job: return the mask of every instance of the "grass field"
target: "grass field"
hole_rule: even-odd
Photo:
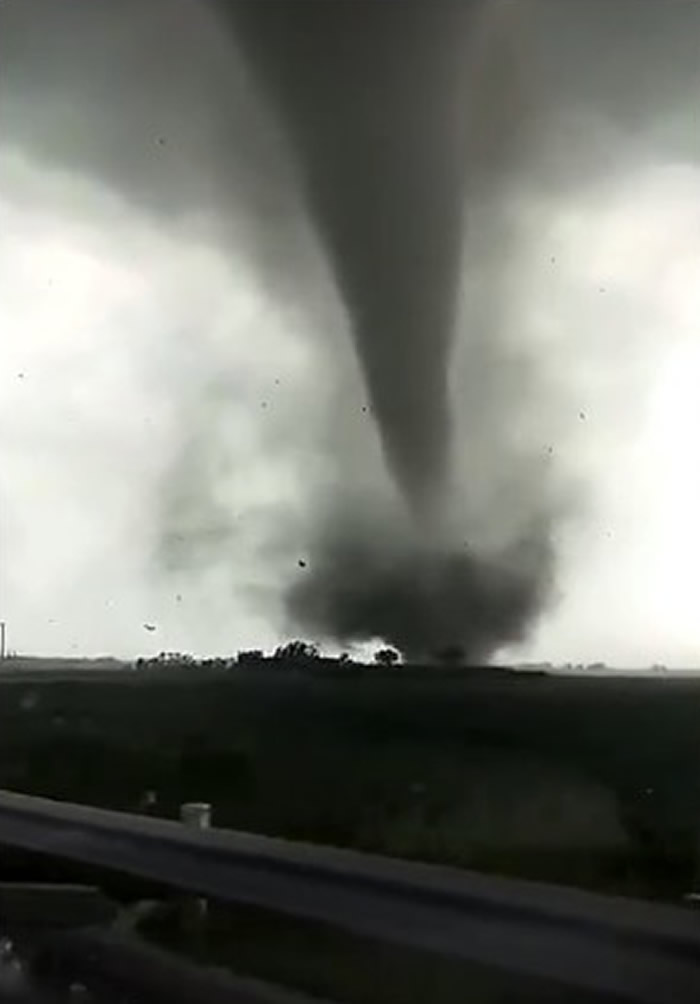
[[[232,671],[224,675],[103,673],[71,679],[3,679],[0,683],[0,785],[44,795],[133,810],[147,789],[157,792],[158,812],[173,816],[182,800],[211,800],[220,825],[605,888],[630,889],[652,896],[676,896],[692,878],[700,800],[700,680],[573,678],[503,674],[435,678],[426,674],[373,673],[337,678],[281,670]]]
[[[185,800],[210,800],[219,825],[623,893],[676,901],[694,882],[700,789],[700,680],[684,678],[577,678],[496,674],[459,675],[371,671],[332,677],[280,667],[273,671],[118,673],[21,675],[0,678],[0,787],[128,810],[137,810],[146,789],[157,793],[156,812],[172,817]],[[244,970],[293,981],[331,997],[333,971],[404,973],[392,1000],[458,1000],[448,988],[475,984],[473,970],[466,976],[427,961],[361,946],[246,911],[214,911],[205,954],[209,960],[231,959]],[[386,1000],[359,976],[354,1001]],[[352,961],[358,954],[375,959],[371,970]],[[310,946],[329,939],[322,960]],[[530,999],[548,1000],[541,987]]]

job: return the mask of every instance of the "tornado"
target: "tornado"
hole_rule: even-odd
[[[553,547],[570,504],[571,457],[560,446],[590,407],[566,394],[574,360],[551,356],[547,312],[528,288],[528,274],[561,273],[576,296],[589,277],[575,277],[539,228],[561,212],[575,221],[588,202],[641,163],[698,163],[698,132],[692,125],[698,70],[699,5],[613,0],[175,0],[17,0],[0,4],[2,155],[43,170],[67,220],[75,209],[107,232],[121,200],[151,232],[205,243],[233,267],[245,260],[267,305],[284,302],[293,283],[296,303],[325,303],[329,273],[345,311],[364,388],[360,401],[354,377],[338,379],[339,331],[321,331],[310,311],[308,349],[328,333],[327,348],[312,360],[308,377],[326,380],[315,406],[340,387],[339,402],[312,444],[296,431],[291,413],[284,430],[267,423],[255,449],[293,450],[304,504],[285,495],[255,512],[255,540],[244,559],[270,568],[270,593],[248,584],[231,590],[231,603],[251,598],[275,627],[342,644],[382,639],[414,657],[459,644],[469,660],[484,660],[527,635],[554,593]],[[174,332],[163,373],[177,375],[172,398],[186,400],[173,423],[173,449],[153,499],[153,572],[170,586],[172,539],[187,540],[178,568],[196,578],[215,567],[225,581],[239,581],[239,503],[226,462],[202,463],[239,435],[219,403],[222,384],[236,397],[241,374],[225,373],[217,335],[231,320],[211,310],[217,341],[183,329],[182,304],[199,317],[197,286],[184,282],[171,299],[153,290],[158,328]],[[327,261],[327,269],[303,268],[309,220]],[[195,360],[203,387],[190,397],[191,362]],[[284,592],[286,624],[278,620],[279,592]],[[226,333],[232,342],[241,329],[237,318]]]
[[[381,2],[377,0],[237,0],[229,9],[240,45],[281,123],[295,155],[307,203],[350,322],[350,328],[386,464],[404,502],[409,523],[372,514],[366,519],[335,506],[320,530],[309,567],[290,591],[288,605],[293,623],[344,643],[380,637],[397,645],[407,655],[422,656],[444,645],[460,645],[469,659],[481,659],[506,639],[517,637],[541,600],[541,556],[525,573],[521,561],[484,562],[452,539],[446,521],[451,485],[453,443],[449,377],[455,323],[467,189],[473,198],[492,166],[492,157],[505,158],[487,137],[479,150],[469,144],[475,105],[469,106],[469,77],[473,67],[473,39],[487,4],[463,0]],[[483,107],[494,100],[489,93],[480,96]]]
[[[310,211],[331,263],[332,272],[350,318],[352,334],[388,466],[415,515],[425,517],[447,483],[450,455],[450,414],[447,379],[461,241],[467,118],[460,103],[464,90],[464,38],[474,14],[474,4],[460,0],[381,2],[374,0],[239,1],[232,6],[236,32],[288,135],[297,158]]]
[[[543,549],[525,526],[524,539],[483,543],[473,525],[466,541],[460,506],[487,512],[490,531],[501,528],[481,490],[507,450],[501,407],[482,410],[480,442],[468,444],[473,454],[489,455],[491,471],[471,465],[469,485],[460,483],[464,462],[462,419],[455,412],[453,371],[455,339],[463,273],[463,238],[485,193],[508,193],[503,180],[520,135],[517,87],[502,87],[511,61],[507,45],[494,54],[483,40],[493,26],[506,22],[505,39],[519,40],[513,3],[491,0],[126,0],[114,6],[81,1],[24,0],[2,6],[4,115],[18,144],[42,161],[104,185],[160,230],[179,220],[185,233],[203,233],[231,260],[247,253],[272,306],[287,296],[290,276],[305,277],[284,262],[286,228],[310,222],[328,263],[321,279],[324,297],[329,273],[345,311],[364,388],[356,410],[369,405],[360,430],[338,410],[329,417],[317,455],[329,477],[305,502],[305,523],[282,501],[269,518],[261,559],[288,547],[293,574],[275,573],[287,622],[279,628],[342,644],[383,639],[416,656],[459,642],[470,658],[480,658],[521,633],[540,606]],[[157,575],[170,575],[172,540],[187,535],[186,566],[196,576],[214,560],[233,567],[234,504],[222,518],[216,502],[231,489],[218,464],[204,470],[189,447],[195,422],[205,448],[217,449],[234,431],[199,398],[182,418],[181,444],[159,483],[153,563]],[[467,332],[476,394],[493,383],[502,361],[495,311],[485,311],[483,324]],[[216,557],[188,527],[212,524],[220,545]],[[217,357],[193,338],[192,346],[202,373],[218,367]],[[183,484],[191,520],[179,526]],[[338,350],[337,331],[328,331],[328,348]],[[320,291],[296,288],[299,301]],[[279,249],[268,243],[279,224]],[[495,83],[485,67],[498,65]]]

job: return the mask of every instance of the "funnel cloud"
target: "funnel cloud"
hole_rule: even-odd
[[[293,145],[305,183],[308,204],[332,263],[334,275],[351,318],[352,332],[389,466],[412,506],[421,513],[432,494],[443,490],[449,467],[450,427],[446,363],[452,334],[460,249],[466,122],[460,100],[463,93],[463,46],[459,37],[468,29],[472,4],[441,1],[434,10],[423,2],[377,3],[373,0],[260,4],[245,0],[235,5],[234,25],[253,64],[270,92]]]
[[[295,152],[310,211],[330,260],[332,272],[349,315],[351,331],[387,465],[407,508],[409,521],[401,535],[382,525],[378,512],[368,522],[348,524],[339,511],[332,511],[320,536],[310,573],[292,588],[288,606],[294,620],[324,634],[349,642],[381,636],[411,654],[425,654],[441,644],[461,644],[470,658],[483,658],[493,648],[519,636],[542,600],[547,540],[533,542],[541,560],[524,565],[512,554],[496,563],[470,554],[452,540],[448,512],[451,505],[453,436],[449,376],[455,326],[466,191],[477,192],[484,177],[507,161],[509,142],[469,147],[474,125],[474,102],[469,103],[469,76],[478,55],[469,39],[480,30],[485,4],[452,0],[379,3],[374,0],[349,0],[258,3],[242,0],[233,5],[233,22],[244,51],[269,95]],[[481,106],[496,105],[496,95],[487,91],[477,98]]]
[[[523,287],[536,264],[559,276],[570,307],[561,328],[588,324],[569,293],[584,286],[576,237],[583,212],[640,165],[698,162],[698,131],[690,128],[699,76],[700,7],[691,0],[659,5],[631,0],[152,0],[99,4],[85,0],[8,0],[0,5],[2,149],[29,157],[47,177],[60,168],[67,216],[74,200],[104,233],[115,225],[79,193],[91,186],[106,190],[181,251],[201,243],[207,276],[212,248],[240,311],[212,305],[193,271],[173,272],[172,296],[153,291],[153,309],[172,336],[153,368],[173,385],[178,441],[151,512],[155,575],[171,574],[162,552],[174,536],[182,545],[181,575],[226,565],[268,558],[284,601],[287,630],[343,644],[381,638],[415,658],[458,644],[468,659],[486,660],[505,645],[525,639],[554,593],[553,551],[568,499],[566,462],[552,446],[559,414],[585,414],[586,402],[560,401],[547,379],[561,380],[562,339],[550,338],[549,279],[539,278],[540,302]],[[276,304],[290,344],[312,359],[303,403],[278,378],[279,352],[263,353],[267,387],[258,422],[244,368],[226,370],[227,344],[248,339],[252,347]],[[229,485],[259,487],[218,448],[226,439],[255,461],[262,485],[273,454],[313,485],[301,502],[292,476],[277,486],[273,511],[256,501],[255,532],[238,520]],[[540,239],[538,222],[561,218],[570,251],[569,271]],[[316,324],[315,307],[334,298],[333,309]],[[306,428],[328,398],[328,419]]]

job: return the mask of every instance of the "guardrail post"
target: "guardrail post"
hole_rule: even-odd
[[[180,810],[180,819],[183,824],[191,828],[198,829],[208,829],[211,825],[211,806],[209,803],[197,802],[189,802],[181,805]]]
[[[182,898],[180,911],[181,925],[184,933],[190,937],[197,937],[201,932],[206,922],[208,913],[208,900],[203,897],[195,897],[190,896]],[[189,828],[203,830],[208,829],[211,825],[212,806],[208,803],[200,802],[191,802],[180,805],[180,820],[183,825]]]

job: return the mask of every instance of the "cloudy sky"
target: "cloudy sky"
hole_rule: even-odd
[[[340,308],[295,183],[285,149],[231,42],[205,7],[190,0],[129,0],[107,15],[85,0],[5,0],[0,10],[0,577],[0,605],[12,646],[24,652],[134,655],[164,649],[216,651],[271,644],[291,630],[282,611],[284,590],[302,568],[319,498],[340,475],[379,490],[386,479]],[[539,455],[543,485],[552,466],[565,513],[553,530],[558,555],[554,596],[517,657],[621,665],[699,665],[696,569],[700,568],[700,469],[695,461],[700,422],[700,160],[694,104],[700,79],[700,19],[693,3],[606,3],[523,2],[492,5],[498,30],[486,55],[516,54],[538,140],[527,178],[513,185],[497,216],[508,240],[508,263],[489,295],[507,299],[514,372],[535,373],[509,434]],[[488,217],[466,236],[461,327],[468,331]],[[647,13],[652,6],[670,11],[661,22]],[[459,393],[460,339],[453,364]]]

